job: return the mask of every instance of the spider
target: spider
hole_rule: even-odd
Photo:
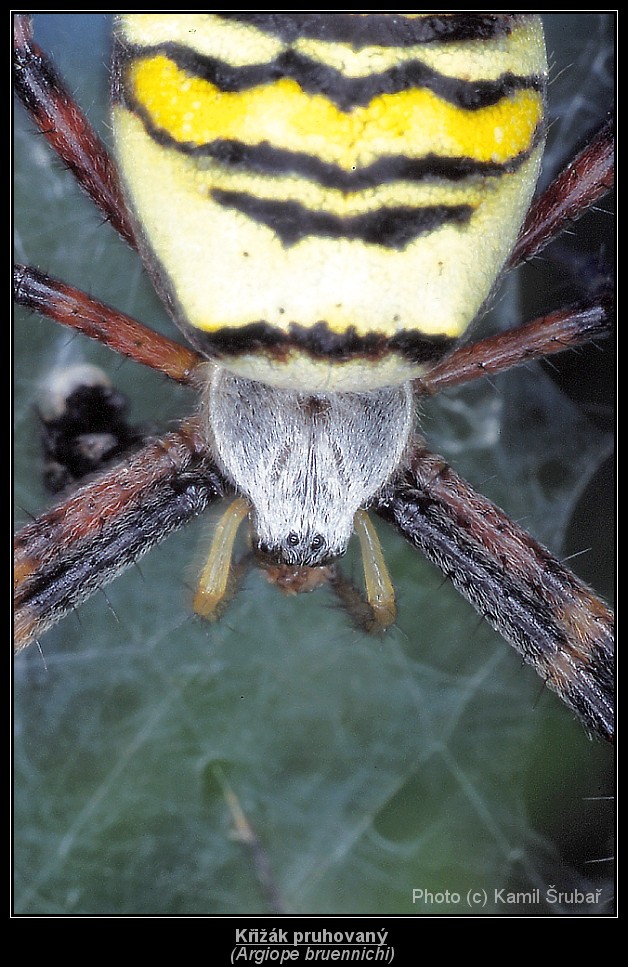
[[[150,592],[150,586],[147,586],[146,589],[145,593],[148,595]],[[428,490],[428,494],[430,494],[429,488]],[[192,476],[190,479],[192,479],[193,475]],[[436,591],[433,593],[437,593]],[[429,481],[428,482],[429,484]]]
[[[591,593],[489,504],[480,501],[443,463],[419,443],[407,444],[408,402],[398,403],[398,391],[380,391],[375,383],[371,393],[378,394],[376,422],[400,420],[399,444],[385,457],[377,484],[366,484],[365,495],[370,505],[427,555],[522,654],[591,728],[608,738],[612,733],[606,648],[611,618]],[[208,458],[205,434],[194,419],[164,444],[151,442],[127,467],[138,478],[129,492],[117,494],[115,514],[111,516],[111,494],[119,475],[93,484],[39,524],[30,525],[18,540],[18,642],[28,641],[147,548],[229,490],[229,479],[243,460],[224,456],[236,446],[221,408],[212,420],[218,463]],[[202,357],[163,338],[148,346],[151,334],[112,314],[105,327],[96,303],[26,267],[18,267],[16,289],[19,302],[70,324],[184,383],[194,383],[203,368]],[[608,310],[600,299],[573,311],[551,315],[516,333],[460,349],[418,379],[419,393],[428,394],[471,378],[475,373],[497,371],[513,363],[603,334]],[[286,585],[284,568],[296,569],[296,585],[314,586],[309,570],[346,549],[346,539],[325,531],[322,516],[314,537],[302,537],[294,528],[285,536],[275,536],[276,495],[263,513],[257,475],[253,470],[250,494],[257,514],[257,553],[280,566],[275,582]],[[228,536],[213,548],[194,602],[199,613],[212,614],[226,589],[233,532],[253,506],[239,497],[222,526]],[[574,195],[557,215],[547,208],[561,204],[547,194],[531,214],[511,259],[512,265],[538,250],[556,230],[583,200]],[[99,147],[91,152],[100,166],[89,189],[122,236],[136,246],[134,230],[112,175],[101,173],[109,162]],[[392,591],[378,547],[365,553],[365,571],[372,626],[389,623]],[[588,203],[608,186],[609,135],[604,132],[578,164],[580,172],[594,167],[595,184],[583,198]],[[31,90],[31,68],[36,62],[25,21],[18,20],[18,78],[35,117],[40,109]],[[229,380],[216,394],[220,406],[243,412],[243,398],[265,384]],[[68,546],[68,560],[72,561],[71,541],[78,527],[88,533],[80,535],[82,568],[59,578],[64,566],[55,553],[49,562],[43,546]],[[287,406],[281,389],[261,392],[252,413]],[[377,538],[361,511],[355,521],[364,548],[371,547]],[[327,418],[331,397],[317,406],[312,426]],[[337,436],[349,420],[343,409],[337,418],[332,435]],[[405,448],[404,470],[384,486]],[[291,556],[290,545],[311,540],[309,551]],[[365,462],[361,455],[344,472],[350,480]],[[101,501],[89,520],[84,513],[84,504]],[[72,120],[75,141],[90,136]],[[511,566],[521,573],[521,584],[507,580]],[[86,565],[86,550],[98,556],[98,566]],[[255,435],[257,427],[242,424],[239,434]],[[503,595],[516,600],[515,606],[502,607]],[[41,83],[36,71],[32,71],[33,86]],[[582,635],[582,653],[573,643]],[[299,430],[287,431],[292,444]],[[47,116],[39,124],[51,130]],[[83,164],[66,156],[74,168]],[[210,384],[215,388],[221,369]],[[103,526],[105,512],[112,522]],[[54,81],[49,92],[57,96]]]

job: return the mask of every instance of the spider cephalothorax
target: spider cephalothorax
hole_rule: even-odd
[[[355,392],[310,394],[277,388],[216,369],[209,381],[206,406],[212,451],[226,475],[250,501],[256,549],[279,564],[316,566],[334,559],[346,552],[356,512],[378,492],[396,470],[407,447],[414,420],[412,394],[408,384],[361,393]]]

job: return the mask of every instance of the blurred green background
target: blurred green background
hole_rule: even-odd
[[[358,634],[325,590],[296,599],[283,597],[255,570],[219,625],[204,625],[191,615],[189,590],[213,521],[204,518],[173,537],[16,659],[14,689],[15,913],[32,915],[467,914],[466,906],[413,904],[412,889],[488,892],[483,914],[533,916],[608,915],[612,908],[613,763],[609,748],[589,740],[573,717],[429,565],[381,524],[379,528],[399,598],[398,626],[380,640]],[[423,406],[423,427],[431,446],[560,556],[576,554],[571,565],[609,599],[614,589],[613,396],[615,377],[610,342],[544,367],[535,366],[455,392]],[[17,108],[15,120],[15,258],[39,266],[165,332],[174,333],[136,257],[117,240]],[[132,402],[132,420],[163,430],[195,406],[191,393],[37,317],[18,311],[14,322],[15,505],[18,524],[45,507],[34,406],[50,370],[81,359],[101,364]],[[612,104],[614,19],[607,14],[545,16],[552,69],[550,146],[544,179]],[[502,327],[588,292],[615,237],[605,201],[566,237],[506,283],[485,326]],[[54,56],[77,97],[106,139],[110,16],[49,14],[36,16],[36,37]],[[494,890],[543,891],[551,884],[562,890],[602,888],[597,904],[494,903]],[[236,835],[227,790],[231,790],[257,839],[256,852]],[[354,556],[346,568],[360,573]]]

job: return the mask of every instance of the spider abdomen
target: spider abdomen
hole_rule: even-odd
[[[367,389],[404,382],[443,354],[468,326],[487,298],[515,240],[536,183],[544,133],[545,54],[539,18],[530,15],[426,14],[125,14],[118,21],[113,114],[118,156],[129,201],[137,217],[148,263],[177,320],[198,348],[236,373],[281,387],[309,391]]]

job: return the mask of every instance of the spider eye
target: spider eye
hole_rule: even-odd
[[[316,534],[312,539],[311,544],[311,550],[320,550],[324,546],[325,542],[324,536],[320,534]]]
[[[287,536],[286,540],[289,545],[293,547],[297,546],[300,542],[300,539],[298,533],[292,530]]]

